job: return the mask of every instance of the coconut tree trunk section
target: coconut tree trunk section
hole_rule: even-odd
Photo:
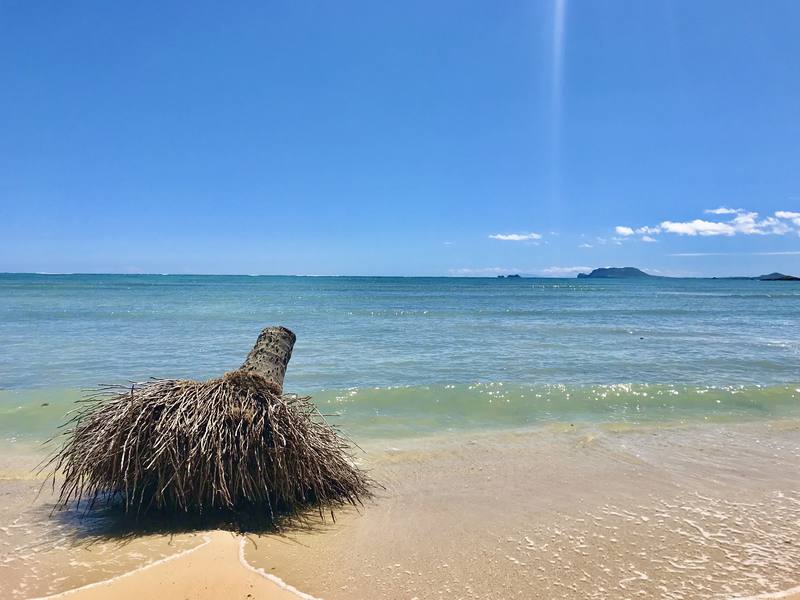
[[[270,327],[263,329],[253,348],[239,370],[262,375],[273,388],[276,394],[281,394],[283,390],[283,384],[286,368],[291,356],[296,337],[294,333],[285,327]]]

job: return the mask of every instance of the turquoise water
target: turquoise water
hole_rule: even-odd
[[[666,279],[642,280],[398,278],[105,275],[4,275],[0,276],[0,429],[4,436],[52,421],[83,389],[99,383],[146,379],[150,376],[208,378],[238,366],[263,326],[282,323],[296,332],[298,340],[286,379],[286,390],[313,394],[323,407],[333,407],[350,429],[385,433],[494,424],[504,426],[574,419],[647,421],[671,418],[731,418],[795,414],[800,374],[800,285],[789,282]]]

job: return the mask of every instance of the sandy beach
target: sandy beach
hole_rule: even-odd
[[[255,569],[245,562],[242,551],[247,539],[222,531],[211,531],[204,535],[204,541],[197,547],[169,557],[106,581],[97,582],[84,587],[45,597],[37,600],[57,600],[63,598],[79,600],[102,600],[113,597],[122,600],[131,600],[146,598],[213,600],[221,598],[263,600],[317,600],[313,597],[288,585],[274,576]],[[754,596],[741,600],[799,600],[800,588],[785,591]]]
[[[123,600],[150,598],[205,600],[215,600],[221,598],[264,600],[317,600],[312,596],[288,585],[274,576],[255,569],[243,559],[243,547],[247,542],[246,538],[222,531],[211,531],[204,535],[204,541],[195,548],[179,553],[111,579],[42,598],[36,600],[57,600],[63,598],[79,600],[103,600],[111,597]],[[795,589],[753,596],[741,600],[796,600],[800,599],[800,589]]]
[[[309,597],[330,600],[415,598],[636,598],[711,599],[795,597],[800,576],[800,546],[795,538],[800,515],[800,425],[790,421],[769,423],[639,428],[558,426],[506,432],[444,435],[428,438],[368,442],[364,462],[383,487],[363,509],[338,511],[335,524],[330,518],[275,533],[252,533],[243,538],[218,530],[114,538],[103,519],[84,521],[58,520],[56,533],[41,511],[22,510],[22,517],[3,522],[3,563],[0,576],[4,597],[26,599],[50,596],[77,598],[297,598],[299,593],[278,584],[284,582]],[[3,483],[10,496],[23,497],[35,486],[18,482],[16,493]]]

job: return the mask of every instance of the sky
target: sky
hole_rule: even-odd
[[[753,275],[774,271],[800,274],[800,3],[793,0],[739,1],[604,0],[336,2],[63,2],[0,0],[0,272],[238,273],[336,275],[491,275],[514,272],[562,276],[601,266],[636,266],[662,276]]]

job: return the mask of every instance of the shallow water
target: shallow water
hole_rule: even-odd
[[[531,385],[497,382],[486,383],[321,390],[312,397],[322,413],[353,439],[403,438],[443,432],[493,430],[556,423],[603,423],[624,425],[633,428],[641,425],[702,422],[715,423],[800,418],[800,386],[796,384],[764,386],[744,385],[721,386],[616,384],[612,385]],[[28,446],[42,443],[56,433],[66,414],[85,393],[80,390],[29,389],[25,390],[0,390],[0,443]]]

